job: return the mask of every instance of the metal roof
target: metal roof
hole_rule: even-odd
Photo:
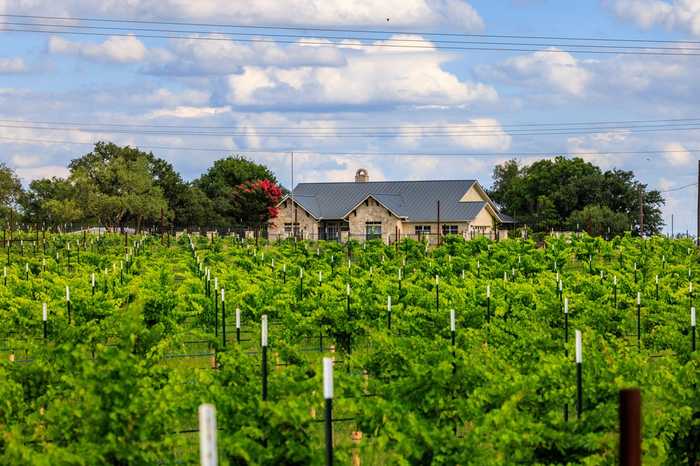
[[[300,183],[294,190],[294,198],[305,210],[318,219],[342,219],[370,195],[398,216],[406,218],[410,221],[435,221],[437,217],[437,201],[440,201],[440,220],[445,222],[456,221],[468,221],[474,219],[487,203],[483,202],[460,202],[460,200],[476,182],[475,180],[436,180],[430,181],[346,182],[324,183]]]

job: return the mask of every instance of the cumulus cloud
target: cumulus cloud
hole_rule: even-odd
[[[34,180],[39,179],[55,177],[63,178],[67,178],[70,173],[66,166],[58,165],[48,165],[29,168],[17,168],[15,171],[17,175],[24,184],[27,184]]]
[[[27,71],[28,69],[23,59],[18,57],[14,58],[6,58],[0,57],[0,74],[9,74],[22,73]]]
[[[558,92],[577,97],[583,96],[591,79],[591,74],[582,63],[569,53],[555,48],[550,48],[549,51],[540,51],[514,57],[508,59],[499,64],[493,65],[484,65],[477,68],[477,72],[481,77],[494,79],[505,82],[522,84],[534,87],[541,87],[545,85]]]
[[[189,39],[170,41],[168,49],[156,54],[152,54],[145,64],[144,71],[151,74],[192,75],[228,74],[241,72],[241,65],[288,67],[301,66],[341,66],[346,62],[343,53],[339,48],[311,46],[305,45],[303,41],[283,47],[273,42],[242,43],[231,40],[219,35],[202,36],[212,40]]]
[[[472,6],[465,0],[357,0],[350,2],[346,0],[260,0],[248,2],[241,2],[226,0],[200,0],[194,1],[172,0],[151,0],[129,1],[108,0],[99,2],[91,0],[12,0],[12,12],[34,14],[39,11],[46,15],[59,16],[70,16],[89,15],[109,17],[148,19],[160,19],[169,18],[174,20],[187,18],[191,21],[228,22],[238,24],[257,25],[284,24],[330,26],[434,27],[439,26],[451,26],[463,31],[472,32],[482,30],[484,26],[483,20]],[[10,0],[0,0],[0,11],[3,11],[3,5]]]
[[[442,64],[452,58],[448,55],[433,52],[425,53],[371,48],[347,55],[347,63],[340,67],[296,67],[292,68],[245,66],[242,73],[228,77],[228,88],[227,101],[233,104],[248,106],[261,106],[274,105],[284,102],[291,106],[335,105],[364,106],[368,105],[381,106],[400,104],[427,105],[464,105],[476,102],[494,102],[499,98],[494,88],[485,84],[462,81],[455,75],[443,69]]]
[[[146,57],[147,49],[143,43],[138,39],[132,36],[127,37],[113,36],[100,43],[70,41],[60,37],[53,36],[49,38],[48,48],[51,53],[80,56],[89,59],[100,61],[123,64],[130,63],[137,63],[143,61]]]
[[[608,3],[615,14],[620,18],[632,21],[641,27],[647,29],[659,25],[671,29],[679,29],[687,31],[696,36],[700,35],[700,4],[695,0],[675,0],[671,1],[653,0],[614,0]]]
[[[694,161],[690,153],[683,144],[675,142],[665,144],[663,148],[663,157],[671,166],[675,167],[690,166]]]
[[[405,147],[418,147],[427,141],[433,140],[435,135],[440,136],[440,142],[448,141],[454,146],[461,149],[478,150],[508,150],[511,145],[511,136],[504,131],[498,120],[487,118],[476,118],[463,122],[457,122],[449,124],[438,123],[425,126],[403,125],[399,135],[399,142]]]

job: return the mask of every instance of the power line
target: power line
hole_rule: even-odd
[[[431,130],[457,128],[475,129],[484,128],[513,129],[535,127],[555,127],[550,129],[556,129],[556,127],[589,127],[620,128],[638,127],[643,128],[661,126],[680,126],[700,124],[700,118],[678,118],[676,119],[623,120],[564,122],[551,123],[545,122],[515,123],[451,123],[427,125],[405,124],[396,125],[346,126],[335,126],[301,127],[259,125],[247,126],[252,129],[275,130],[287,130],[291,129],[302,131],[330,131],[396,129],[394,130],[423,129]],[[122,128],[134,127],[145,128],[174,129],[203,129],[220,130],[241,129],[241,125],[249,125],[248,121],[237,125],[199,125],[127,123],[82,122],[70,121],[11,119],[0,119],[0,123],[10,123],[40,125],[117,127]]]
[[[549,44],[534,44],[530,45],[501,47],[487,46],[453,46],[437,44],[423,45],[415,45],[395,43],[401,39],[393,39],[393,43],[388,41],[369,43],[344,43],[319,41],[309,40],[300,41],[296,40],[272,39],[249,37],[238,37],[234,40],[241,42],[279,44],[310,45],[334,48],[393,48],[425,50],[473,51],[528,52],[590,54],[635,55],[662,56],[683,56],[687,57],[700,56],[700,53],[690,53],[685,50],[700,50],[684,48],[661,48],[662,50],[654,51],[647,47],[638,47],[638,50],[627,50],[628,47],[621,46],[612,50],[589,49],[598,46],[593,45],[589,48],[584,44],[579,44],[558,48]],[[162,39],[231,42],[233,38],[195,35],[149,34],[127,32],[116,32],[105,33],[74,30],[50,29],[8,28],[3,26],[0,32],[30,33],[106,37],[131,37],[149,39]],[[208,31],[207,34],[226,35],[218,31]],[[53,25],[48,27],[68,27],[63,25]],[[362,37],[347,39],[362,41]],[[74,26],[76,30],[81,26]]]
[[[661,190],[658,192],[662,193],[678,191],[688,188],[689,187],[696,186],[699,184],[696,182],[694,183],[689,184],[679,187],[665,190]]]
[[[575,152],[561,151],[550,152],[544,151],[538,152],[426,152],[346,151],[321,151],[291,147],[281,148],[249,149],[230,147],[189,147],[135,144],[132,146],[146,150],[168,150],[206,152],[214,152],[218,153],[227,152],[286,155],[292,152],[313,156],[333,155],[346,156],[369,156],[438,158],[445,157],[485,158],[496,157],[543,157],[570,156],[574,157],[583,156],[604,158],[610,156],[657,155],[676,153],[700,153],[700,148],[691,148],[680,150],[648,150],[624,151],[586,152],[579,151]],[[11,141],[34,144],[75,145],[93,146],[98,141],[88,142],[47,139],[23,138],[8,137],[0,136],[0,140]]]
[[[16,22],[5,22],[0,24],[11,26],[65,28],[79,30],[101,30],[116,31],[128,33],[134,32],[138,34],[143,33],[194,34],[213,34],[237,37],[246,36],[279,38],[345,40],[382,41],[381,46],[390,46],[394,44],[404,45],[413,43],[424,44],[414,47],[433,49],[436,44],[483,45],[529,47],[570,47],[574,44],[560,43],[504,42],[477,40],[470,41],[458,40],[430,39],[430,44],[426,44],[426,39],[409,38],[352,36],[318,35],[284,34],[252,32],[235,32],[196,30],[187,30],[152,28],[129,28],[121,27],[77,25]],[[670,47],[627,45],[593,44],[575,45],[588,48],[611,49],[650,50],[687,52],[700,51],[698,47]]]
[[[584,41],[607,42],[657,43],[686,44],[700,44],[700,41],[680,40],[642,39],[602,37],[562,36],[528,35],[496,34],[456,33],[426,31],[371,29],[323,28],[315,26],[287,26],[255,25],[174,21],[121,19],[106,18],[69,17],[11,14],[0,14],[1,17],[49,20],[114,23],[186,26],[214,28],[246,29],[261,30],[281,30],[363,34],[400,34],[453,37],[472,37],[514,39],[546,40]]]
[[[543,130],[479,131],[441,131],[403,132],[399,130],[390,132],[369,132],[321,133],[317,131],[275,132],[265,132],[257,131],[253,128],[242,130],[222,132],[186,130],[141,129],[85,127],[18,125],[0,124],[0,128],[45,131],[121,134],[156,135],[163,136],[218,137],[237,137],[254,136],[271,137],[340,139],[349,138],[395,138],[405,136],[414,136],[424,138],[469,137],[509,136],[514,137],[572,135],[583,135],[598,134],[602,132],[612,132],[620,134],[632,134],[683,131],[695,131],[700,130],[700,124],[680,126],[667,126],[627,128],[601,127],[574,128],[570,129],[558,128]]]

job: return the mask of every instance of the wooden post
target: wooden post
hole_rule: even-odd
[[[360,447],[360,443],[362,439],[363,433],[360,431],[352,431],[351,438],[353,443],[352,456],[352,466],[361,466]]]
[[[626,389],[620,391],[619,404],[620,438],[620,466],[641,466],[641,443],[642,439],[641,432],[641,394],[638,388]]]

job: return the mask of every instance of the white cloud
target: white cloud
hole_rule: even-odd
[[[641,27],[647,29],[660,24],[668,29],[679,29],[690,32],[694,35],[700,35],[700,4],[695,0],[674,0],[670,2],[659,0],[613,0],[609,3],[614,13],[619,17],[632,21]]]
[[[36,179],[48,178],[53,177],[65,178],[69,175],[69,171],[66,166],[58,165],[45,165],[47,166],[42,166],[30,168],[17,168],[15,171],[22,182],[26,184]]]
[[[91,0],[12,0],[12,12],[34,14],[40,10],[44,15],[61,16],[72,16],[87,15],[126,18],[187,20],[197,22],[209,22],[257,25],[268,25],[291,24],[303,26],[343,26],[424,27],[451,26],[470,32],[482,30],[484,26],[483,20],[472,6],[464,0],[355,0],[351,2],[344,0],[260,0],[252,1],[206,0],[189,1],[185,0],[106,0],[98,2]],[[0,12],[6,0],[0,0]]]
[[[0,57],[0,74],[7,74],[22,73],[27,71],[27,67],[23,59],[18,57],[16,58],[6,58]]]
[[[16,154],[11,157],[12,165],[19,168],[32,167],[37,165],[41,163],[42,159],[39,155],[23,154]]]
[[[231,107],[205,107],[183,106],[178,106],[173,108],[165,108],[153,111],[145,115],[145,118],[150,119],[154,119],[166,117],[181,118],[191,119],[194,118],[204,118],[231,112]]]
[[[689,151],[680,143],[675,142],[673,143],[668,143],[663,146],[663,157],[671,166],[676,167],[686,166],[691,165],[694,161]]]
[[[150,53],[144,70],[149,73],[158,74],[198,75],[227,74],[240,72],[242,65],[286,67],[301,66],[342,66],[345,62],[344,52],[337,48],[305,45],[303,40],[283,47],[276,43],[268,42],[244,43],[231,40],[219,40],[226,38],[220,35],[207,35],[206,38],[215,40],[206,40],[194,39],[170,41],[169,48],[158,54]],[[320,42],[313,39],[314,43]]]
[[[433,52],[421,53],[373,48],[349,54],[345,65],[340,67],[297,67],[291,68],[244,66],[242,74],[232,75],[228,78],[229,91],[227,98],[230,103],[240,105],[277,105],[281,102],[291,105],[303,106],[326,105],[390,105],[401,104],[458,106],[480,101],[493,102],[499,98],[494,88],[484,84],[461,81],[457,76],[443,69],[441,65],[452,58],[448,55]]]
[[[441,136],[436,139],[441,142],[448,141],[453,145],[462,149],[479,150],[509,150],[512,139],[503,129],[498,120],[489,118],[475,118],[464,122],[440,123],[418,126],[409,124],[403,125],[399,135],[399,142],[406,147],[417,147],[426,142],[435,141],[435,136]]]
[[[52,36],[49,40],[48,48],[51,53],[81,56],[90,59],[100,61],[124,64],[129,63],[137,63],[142,61],[146,58],[147,50],[144,44],[138,38],[131,36],[127,37],[113,36],[100,43],[80,42],[69,41],[60,37]]]
[[[548,51],[540,51],[529,54],[512,57],[497,65],[486,65],[478,67],[478,73],[484,77],[488,77],[506,82],[524,84],[531,87],[548,87],[557,92],[577,97],[583,96],[591,79],[591,74],[582,63],[569,53],[555,48],[549,48]]]

